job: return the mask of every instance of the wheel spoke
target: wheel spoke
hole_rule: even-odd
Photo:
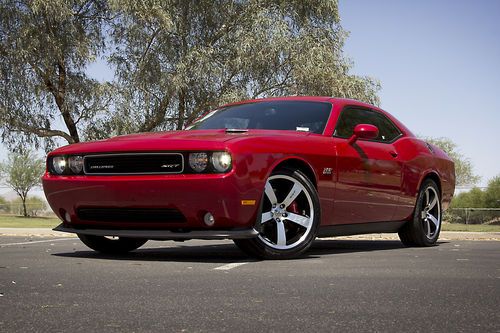
[[[277,199],[273,189],[268,180],[265,185],[265,193],[267,197],[271,203],[272,205],[277,204]]]
[[[286,219],[301,226],[306,228],[309,226],[310,222],[310,218],[308,217],[293,213],[288,213],[288,215]]]
[[[277,245],[280,246],[285,246],[286,244],[286,238],[285,227],[283,222],[278,222],[276,223],[277,229]]]
[[[277,173],[270,176],[265,184],[263,209],[259,217],[261,220],[261,229],[258,238],[264,245],[277,250],[287,250],[292,249],[303,243],[312,241],[310,235],[313,231],[313,226],[316,221],[314,197],[317,193],[308,186],[308,182],[304,182],[293,174],[286,172],[283,174]]]
[[[430,198],[429,197],[430,195],[428,187],[425,192],[425,206],[428,207],[429,205]]]
[[[431,238],[431,231],[429,219],[425,219],[426,224],[427,228],[427,237],[430,238]]]
[[[297,197],[302,191],[302,186],[298,183],[294,183],[293,187],[292,188],[288,194],[285,199],[282,203],[285,207],[288,207]]]
[[[272,213],[270,212],[265,212],[267,213],[262,213],[261,218],[261,223],[264,223],[272,219]]]
[[[437,196],[434,196],[432,200],[427,206],[428,207],[426,207],[428,211],[429,211],[434,208],[434,207],[437,203]]]
[[[437,231],[439,222],[437,219],[437,218],[430,214],[428,214],[427,217],[427,221],[429,221],[430,220],[434,225]]]

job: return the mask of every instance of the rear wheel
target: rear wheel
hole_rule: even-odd
[[[405,225],[402,228],[398,233],[401,241],[405,246],[431,246],[435,244],[439,236],[441,225],[442,216],[440,192],[435,182],[431,179],[427,179],[423,183],[419,192],[414,213],[413,219]]]
[[[262,203],[261,215],[258,217],[260,234],[256,238],[248,239],[234,240],[235,244],[246,253],[252,256],[264,259],[285,259],[297,257],[309,248],[315,238],[317,229],[320,219],[320,208],[318,196],[316,190],[309,179],[302,172],[285,169],[273,173],[266,182]]]
[[[78,234],[78,236],[82,242],[90,248],[96,251],[107,254],[123,254],[134,250],[140,247],[146,243],[148,239],[141,239],[121,237],[109,237],[89,235]]]

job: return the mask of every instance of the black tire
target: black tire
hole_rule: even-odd
[[[272,173],[266,183],[266,188],[261,201],[261,208],[257,218],[257,229],[261,232],[257,238],[234,240],[235,244],[244,252],[249,255],[261,259],[287,259],[296,258],[307,250],[314,241],[320,220],[320,206],[317,191],[307,176],[297,170],[282,169]],[[274,205],[267,192],[269,191],[271,198],[274,192]]]
[[[124,254],[134,250],[140,247],[146,243],[148,239],[144,239],[128,238],[121,237],[114,239],[109,238],[102,236],[98,236],[90,235],[78,234],[78,236],[83,243],[90,248],[98,252],[106,254]]]
[[[430,179],[426,179],[422,184],[417,199],[412,220],[406,223],[398,232],[401,242],[406,246],[418,246],[422,247],[435,245],[438,239],[441,228],[442,215],[441,202],[441,195],[438,187],[434,181]],[[432,203],[436,200],[434,204]]]

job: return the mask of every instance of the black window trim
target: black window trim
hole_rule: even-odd
[[[349,138],[342,137],[337,135],[335,135],[339,121],[341,118],[343,113],[348,110],[353,109],[359,109],[367,111],[371,111],[376,113],[382,116],[386,119],[396,128],[399,133],[395,138],[390,141],[384,141],[373,139],[367,139],[359,138],[359,140],[364,141],[381,143],[386,144],[391,144],[398,140],[402,137],[404,136],[403,131],[388,117],[384,114],[375,109],[363,107],[361,106],[352,105],[348,105],[343,108],[340,113],[338,118],[337,119],[334,131],[332,137],[348,140]]]

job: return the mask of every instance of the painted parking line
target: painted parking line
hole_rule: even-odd
[[[244,265],[250,263],[248,262],[234,262],[236,263],[231,263],[227,264],[214,268],[214,270],[228,270]]]
[[[9,246],[22,245],[26,245],[40,243],[47,243],[59,241],[71,240],[75,240],[75,238],[58,238],[49,240],[32,241],[26,242],[12,243],[0,244],[0,247]]]

